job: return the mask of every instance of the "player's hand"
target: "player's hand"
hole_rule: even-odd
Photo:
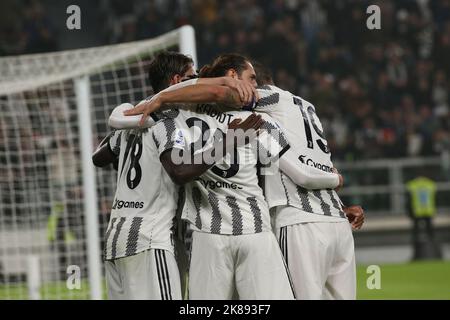
[[[259,133],[259,130],[264,121],[261,116],[253,113],[243,121],[240,119],[235,119],[229,124],[226,136],[226,140],[228,144],[233,143],[233,146],[239,146],[247,144],[257,137]]]
[[[138,104],[135,108],[128,110],[124,111],[124,115],[126,116],[130,116],[142,114],[142,116],[139,122],[139,126],[143,126],[145,122],[145,121],[150,114],[151,113],[156,111],[159,110],[162,104],[160,100],[156,97],[149,100],[145,100],[145,101]]]
[[[353,230],[359,230],[362,226],[364,222],[365,218],[364,211],[361,206],[350,206],[348,207],[344,207],[343,209],[351,225]]]
[[[233,77],[224,77],[225,79],[225,85],[231,88],[236,90],[239,94],[241,101],[243,105],[248,105],[259,100],[259,95],[256,89],[253,85],[246,81],[241,80],[232,78]]]

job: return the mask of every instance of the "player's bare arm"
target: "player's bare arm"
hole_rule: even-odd
[[[184,108],[188,109],[192,107],[192,104],[205,103],[218,103],[232,107],[239,108],[246,103],[241,99],[237,90],[226,86],[199,84],[168,91],[163,91],[148,101],[143,102],[134,108],[123,112],[127,116],[143,114],[139,122],[139,126],[143,126],[147,118],[151,113],[161,109],[164,104],[167,108],[171,108],[176,103],[182,103],[182,105],[176,105],[177,108]]]
[[[108,142],[110,136],[108,135],[101,141],[96,151],[93,153],[92,158],[93,164],[98,167],[104,167],[110,164],[112,164],[117,160],[117,156],[112,152],[107,142]]]
[[[182,164],[176,164],[173,162],[171,153],[172,149],[168,149],[160,155],[160,160],[163,166],[173,181],[177,184],[182,185],[191,181],[204,173],[214,165],[214,163],[210,164],[205,163],[202,161],[195,161],[195,159],[188,164],[180,163]],[[230,129],[237,130],[241,129],[245,133],[251,130],[256,133],[263,123],[261,116],[253,114],[243,121],[240,119],[236,119],[231,122],[228,127],[230,133]],[[226,153],[235,142],[235,136],[226,134],[223,141],[220,142],[220,145],[223,149],[222,155],[225,155]],[[256,138],[256,134],[247,139],[246,139],[244,143],[249,143],[252,141],[251,137]],[[196,155],[199,159],[204,159],[202,153]],[[217,148],[213,144],[212,148]]]
[[[245,81],[226,76],[223,77],[211,78],[200,78],[197,80],[197,84],[202,84],[217,85],[226,86],[231,88],[237,90],[241,99],[245,105],[250,104],[255,96],[256,101],[259,100],[259,95],[256,89],[252,84],[247,81]]]

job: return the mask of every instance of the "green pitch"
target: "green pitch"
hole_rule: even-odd
[[[450,299],[450,261],[443,262],[437,261],[435,262],[419,262],[404,264],[380,265],[381,277],[381,289],[376,289],[368,290],[366,283],[370,274],[366,273],[366,266],[358,266],[357,273],[358,284],[357,285],[357,291],[358,299]]]
[[[375,289],[369,290],[366,284],[367,280],[371,275],[366,272],[368,266],[358,266],[357,271],[358,289],[357,294],[359,299],[450,299],[450,261],[442,262],[421,262],[405,264],[385,265],[380,265],[381,277],[380,279],[381,289]],[[89,290],[87,282],[83,280],[80,290],[68,290],[65,285],[65,282],[51,283],[45,285],[41,290],[41,295],[42,299],[87,299],[89,296]],[[0,285],[0,299],[28,299],[27,289],[25,285],[18,285],[10,286]]]

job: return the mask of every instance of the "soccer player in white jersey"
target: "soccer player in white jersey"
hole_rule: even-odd
[[[118,160],[117,187],[111,213],[111,217],[106,234],[104,256],[109,299],[160,299],[164,300],[181,299],[181,293],[179,273],[174,256],[173,235],[173,222],[177,205],[178,190],[162,167],[158,157],[158,151],[149,129],[135,129],[133,130],[118,130],[110,134],[106,142],[93,156],[94,165],[102,166]],[[192,60],[182,54],[165,52],[155,57],[149,67],[149,72],[154,75],[160,73],[159,77],[152,77],[160,81],[151,81],[155,93],[194,73]]]
[[[364,219],[363,209],[359,206],[344,207],[336,192],[330,189],[314,190],[307,190],[294,182],[280,170],[277,175],[265,176],[265,195],[272,213],[274,228],[292,277],[298,299],[356,299],[356,277],[354,243],[351,227],[358,229],[362,226]],[[261,98],[256,106],[255,111],[269,114],[280,123],[286,134],[289,141],[303,151],[302,155],[298,158],[298,162],[329,172],[333,171],[331,156],[320,121],[312,104],[305,100],[273,85],[271,78],[262,68],[258,68],[258,75],[261,86],[258,91]]]
[[[110,222],[106,233],[105,258],[106,277],[110,299],[181,299],[180,281],[177,265],[174,258],[173,235],[173,221],[177,204],[177,189],[161,166],[157,148],[151,131],[147,129],[134,129],[132,130],[119,130],[108,136],[93,156],[94,165],[101,167],[111,163],[118,162],[117,188],[112,209]],[[171,52],[164,52],[155,57],[149,67],[150,79],[155,92],[181,81],[194,73],[192,60],[182,54]],[[203,90],[198,97],[213,98],[223,102],[228,101],[214,92]],[[234,87],[239,89],[242,98],[252,93],[246,85],[234,82]],[[243,102],[234,95],[235,103]],[[196,97],[194,92],[191,99]]]
[[[190,297],[196,299],[208,298],[229,299],[236,288],[240,297],[244,299],[281,299],[290,297],[290,292],[287,288],[286,273],[281,264],[279,249],[274,247],[267,206],[262,195],[262,190],[258,187],[255,163],[246,163],[240,168],[239,163],[234,163],[226,170],[215,166],[196,178],[199,173],[192,173],[188,166],[177,166],[172,163],[169,148],[161,151],[161,162],[177,183],[197,179],[186,185],[187,204],[184,211],[184,217],[193,224],[194,234],[190,274]],[[156,140],[171,136],[183,146],[192,142],[192,138],[186,134],[187,128],[197,122],[201,123],[200,128],[209,128],[224,130],[223,126],[236,116],[236,112],[220,113],[208,106],[199,106],[197,111],[207,114],[203,115],[190,112],[181,111],[177,117],[157,124],[158,130],[154,130]],[[218,75],[231,74],[251,77],[254,76],[253,68],[244,58],[234,55],[223,55],[214,66]],[[339,180],[336,174],[328,173],[329,178],[329,187],[336,187]],[[288,147],[286,139],[279,139],[279,151]],[[268,254],[267,250],[273,250],[273,254]],[[267,127],[277,128],[267,123]],[[176,177],[180,174],[183,178]]]
[[[286,259],[294,276],[294,282],[300,299],[355,299],[355,273],[353,240],[348,223],[338,223],[350,221],[353,229],[359,229],[364,221],[363,211],[360,206],[343,207],[336,193],[329,188],[316,188],[321,190],[309,191],[293,181],[285,172],[281,172],[277,175],[266,177],[266,196],[275,215],[274,224]],[[326,172],[331,172],[333,168],[328,148],[324,139],[320,122],[315,113],[314,107],[305,101],[287,92],[275,87],[266,86],[259,91],[262,98],[259,102],[256,110],[269,113],[279,120],[287,129],[288,139],[295,142],[293,146],[305,152],[297,158],[298,166],[306,165],[318,168]],[[313,149],[315,145],[322,152],[311,154],[309,149]],[[331,231],[335,238],[327,237],[327,231]],[[308,243],[314,246],[314,250],[308,249]],[[314,142],[311,129],[317,136]],[[315,263],[319,264],[320,268],[315,267]]]

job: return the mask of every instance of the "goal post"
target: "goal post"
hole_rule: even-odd
[[[96,190],[97,186],[94,168],[91,161],[91,150],[94,150],[91,126],[90,101],[91,97],[90,90],[90,82],[88,76],[82,76],[74,80],[76,101],[78,115],[80,139],[83,185],[85,228],[87,245],[87,261],[89,273],[90,294],[91,299],[98,300],[102,299],[101,281],[102,277],[100,257],[99,227]]]
[[[152,93],[147,80],[147,67],[153,56],[162,50],[175,50],[191,56],[197,67],[197,62],[194,29],[190,26],[185,26],[153,39],[106,46],[49,53],[7,57],[0,58],[0,176],[0,299],[101,299],[105,297],[102,258],[103,240],[115,191],[116,173],[112,168],[94,169],[91,160],[92,152],[101,139],[109,133],[107,118],[114,107],[125,102],[135,104]],[[80,273],[68,273],[70,265],[79,267]],[[80,285],[68,286],[69,281],[79,281]],[[36,292],[36,283],[40,283],[40,291]]]

